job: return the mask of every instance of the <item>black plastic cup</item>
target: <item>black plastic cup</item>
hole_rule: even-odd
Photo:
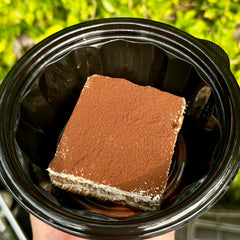
[[[226,191],[234,178],[239,168],[240,138],[239,120],[240,116],[240,93],[239,88],[230,70],[229,59],[223,50],[212,42],[201,40],[170,26],[161,23],[139,19],[105,19],[79,24],[63,30],[47,38],[25,54],[9,73],[0,88],[0,164],[1,178],[3,182],[21,206],[41,220],[61,230],[84,238],[103,239],[138,239],[152,237],[174,230],[199,216],[213,205]],[[184,122],[180,134],[183,148],[184,170],[180,178],[170,185],[175,188],[162,204],[161,210],[142,213],[121,220],[76,207],[63,195],[56,195],[45,187],[49,182],[46,169],[54,155],[59,137],[71,113],[87,77],[93,74],[101,74],[113,77],[122,77],[141,85],[150,85],[186,98],[187,106]]]

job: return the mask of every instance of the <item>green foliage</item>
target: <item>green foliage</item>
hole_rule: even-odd
[[[38,42],[57,31],[80,22],[96,19],[112,17],[133,17],[146,18],[166,23],[172,25],[189,33],[198,38],[206,39],[215,42],[226,51],[230,59],[232,72],[240,84],[240,46],[238,40],[233,40],[233,34],[240,19],[240,5],[238,0],[167,0],[77,0],[0,0],[0,81],[4,78],[16,61],[16,54],[14,51],[13,43],[20,34],[26,34],[32,38],[35,44]],[[231,188],[239,197],[240,185],[239,180],[235,180]]]
[[[88,0],[0,0],[0,80],[4,78],[9,70],[16,61],[16,57],[13,51],[13,41],[20,35],[24,33],[29,35],[36,43],[57,31],[80,22],[95,19],[113,17],[135,17],[146,18],[170,24],[187,32],[196,37],[210,40],[218,44],[226,51],[230,58],[231,62],[231,69],[239,83],[240,81],[240,51],[237,40],[232,40],[232,35],[239,21],[240,11],[240,5],[238,0],[211,0],[207,1],[201,0],[168,0]]]
[[[239,171],[232,184],[229,190],[229,192],[233,198],[233,200],[237,202],[237,201],[240,202],[240,171]]]

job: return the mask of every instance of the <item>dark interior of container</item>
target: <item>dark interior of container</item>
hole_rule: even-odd
[[[64,197],[59,198],[59,191],[49,193],[48,189],[43,186],[49,182],[46,170],[55,153],[60,134],[68,120],[88,76],[95,74],[102,74],[107,76],[124,78],[141,85],[148,85],[185,97],[187,104],[183,125],[177,143],[169,178],[173,177],[175,173],[180,174],[178,170],[182,167],[181,174],[172,187],[170,194],[166,193],[166,197],[162,204],[162,211],[178,203],[188,197],[185,193],[195,183],[205,178],[209,172],[212,161],[212,155],[220,138],[220,128],[215,109],[214,93],[208,85],[200,76],[195,68],[187,62],[173,56],[156,46],[145,43],[139,43],[120,40],[106,42],[100,46],[91,46],[75,49],[60,59],[56,60],[46,67],[22,101],[20,108],[20,119],[17,134],[17,141],[19,146],[28,162],[28,168],[27,173],[32,181],[41,192],[64,207],[73,209],[78,206],[74,203],[69,204]]]

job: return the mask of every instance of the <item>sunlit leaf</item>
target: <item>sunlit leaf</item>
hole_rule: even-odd
[[[0,42],[0,53],[4,51],[7,45],[7,40],[6,39],[2,39]]]
[[[3,63],[7,65],[7,66],[11,66],[15,63],[16,59],[16,58],[13,52],[13,47],[12,45],[8,45],[7,49],[6,47],[4,52],[5,54],[3,56]]]
[[[32,12],[27,12],[24,19],[26,23],[30,26],[32,26],[34,22],[35,18],[35,14],[31,13]]]
[[[109,12],[111,13],[115,13],[114,12],[116,8],[116,1],[112,0],[102,0],[103,7]]]
[[[204,13],[203,17],[204,16],[206,18],[210,19],[214,19],[217,15],[216,14],[216,10],[214,9],[207,9]]]

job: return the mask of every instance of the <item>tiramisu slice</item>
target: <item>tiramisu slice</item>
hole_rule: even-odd
[[[124,79],[107,77],[99,75],[89,77],[82,91],[79,99],[63,133],[55,156],[48,168],[51,181],[57,186],[68,191],[79,194],[117,203],[146,211],[150,210],[159,209],[161,200],[166,186],[170,166],[178,133],[182,124],[185,105],[185,99],[149,86],[140,86]]]

